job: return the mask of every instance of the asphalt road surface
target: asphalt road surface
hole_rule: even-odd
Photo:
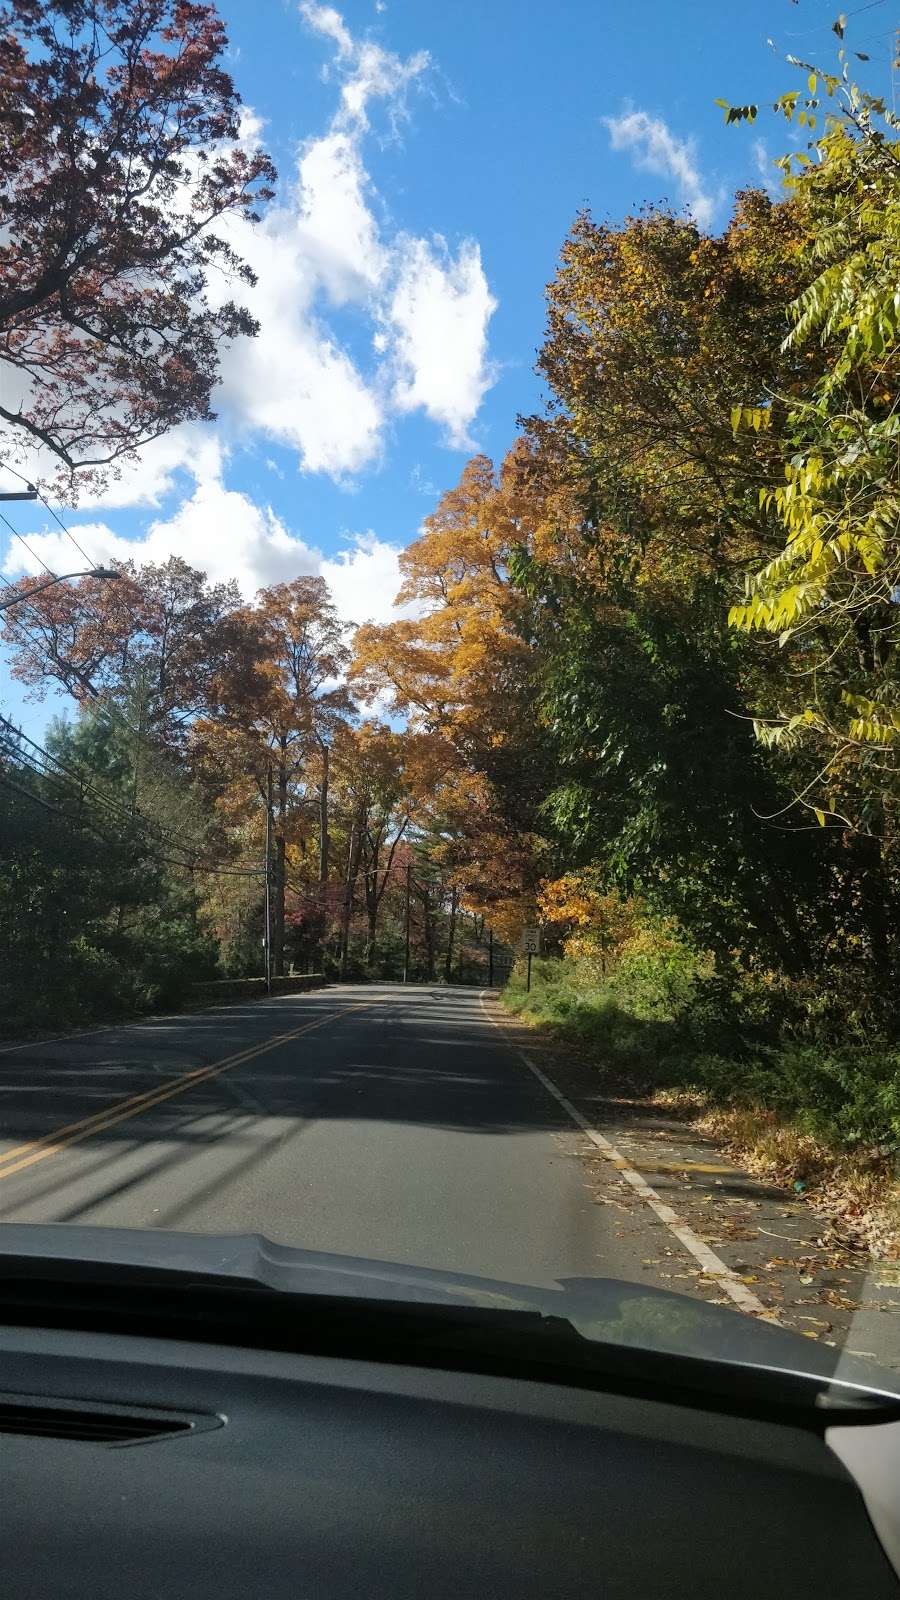
[[[0,1222],[61,1222],[209,1232],[257,1232],[299,1246],[545,1286],[563,1277],[606,1276],[702,1295],[753,1313],[764,1309],[818,1338],[862,1347],[882,1361],[900,1365],[900,1299],[891,1279],[823,1254],[809,1210],[760,1185],[676,1126],[625,1121],[589,1084],[565,1081],[555,1061],[531,1047],[526,1060],[496,1001],[474,989],[350,985],[0,1049]]]
[[[276,1240],[318,1249],[547,1284],[563,1273],[635,1274],[635,1265],[594,1204],[576,1163],[566,1151],[575,1129],[563,1110],[522,1065],[485,1013],[477,990],[339,987],[85,1035],[0,1054],[0,1218],[5,1221],[56,1221],[201,1231],[259,1231]]]

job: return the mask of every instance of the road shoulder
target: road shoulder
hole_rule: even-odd
[[[484,1007],[512,1047],[526,1054],[591,1128],[595,1128],[652,1190],[725,1265],[770,1315],[786,1328],[900,1371],[900,1266],[876,1261],[839,1235],[832,1222],[805,1199],[749,1173],[723,1149],[676,1114],[629,1093],[626,1086],[607,1081],[597,1067],[537,1028],[524,1027],[493,995],[485,995]],[[617,1236],[625,1240],[642,1232],[647,1200],[615,1159],[585,1138],[581,1156],[595,1203],[610,1209]],[[734,1297],[672,1236],[654,1256],[641,1259],[644,1269],[667,1288],[733,1306]]]

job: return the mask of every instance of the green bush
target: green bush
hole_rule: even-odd
[[[701,969],[701,957],[685,942],[673,941],[664,948],[626,951],[609,980],[608,991],[623,1008],[639,1019],[674,1021],[687,1013],[695,996]]]
[[[695,1090],[720,1106],[763,1107],[838,1148],[900,1147],[900,1048],[851,1036],[826,1044],[814,1038],[818,1028],[830,1035],[835,1022],[810,1009],[806,986],[750,975],[705,971],[682,950],[661,959],[651,953],[621,964],[604,986],[586,986],[578,963],[566,960],[533,962],[531,994],[525,994],[523,964],[517,964],[503,997],[509,1009],[547,1027],[592,1057],[604,1072],[633,1075],[641,1087],[677,1087]]]

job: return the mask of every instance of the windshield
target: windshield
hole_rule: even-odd
[[[900,230],[897,34],[879,0],[846,17],[819,0],[724,7],[475,4],[185,7],[172,0],[7,0],[0,8],[0,150],[0,1222],[262,1236],[299,1249],[457,1277],[547,1290],[603,1278],[635,1292],[606,1319],[624,1340],[677,1348],[679,1327],[705,1326],[711,1353],[728,1348],[721,1313],[807,1337],[839,1368],[851,1355],[900,1374],[900,713],[897,242]]]

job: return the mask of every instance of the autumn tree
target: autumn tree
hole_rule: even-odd
[[[529,668],[528,649],[515,630],[512,613],[517,600],[508,578],[508,553],[522,538],[517,523],[515,463],[511,460],[498,475],[487,457],[479,456],[467,463],[458,485],[443,495],[435,512],[426,519],[422,536],[401,553],[403,584],[396,600],[415,614],[382,626],[370,624],[357,630],[352,676],[362,691],[388,693],[393,711],[409,717],[412,725],[442,736],[459,758],[486,759],[490,750],[501,751],[515,688]]]
[[[796,208],[752,190],[737,196],[733,217],[722,235],[712,236],[684,217],[654,208],[617,226],[599,223],[584,211],[563,246],[558,270],[547,291],[547,329],[537,366],[552,392],[548,415],[526,419],[548,493],[567,483],[578,496],[580,516],[560,527],[562,548],[554,553],[552,537],[538,553],[564,566],[576,548],[584,577],[599,564],[604,576],[646,574],[671,586],[701,573],[737,571],[779,541],[774,520],[759,504],[758,491],[779,455],[769,430],[733,433],[729,413],[733,403],[758,404],[766,394],[783,419],[792,393],[805,393],[811,363],[795,350],[782,351],[785,301],[795,292],[802,269],[803,225]]]
[[[539,727],[522,710],[535,695],[539,672],[535,641],[520,628],[522,597],[510,580],[509,562],[514,549],[530,539],[536,503],[530,484],[526,447],[513,449],[498,471],[481,455],[468,462],[457,486],[443,495],[420,536],[400,557],[404,581],[397,601],[409,605],[413,614],[382,626],[367,625],[356,632],[351,678],[362,696],[386,695],[394,714],[405,717],[411,730],[429,736],[442,754],[434,769],[432,791],[449,804],[448,784],[471,781],[478,787],[477,815],[482,828],[490,815],[491,834],[525,843],[535,830],[536,811],[546,790],[547,770]],[[524,852],[503,848],[493,851],[494,859],[518,870]]]
[[[384,905],[389,906],[392,919],[403,918],[406,867],[425,859],[428,831],[437,796],[442,793],[447,771],[447,752],[440,737],[408,726],[401,730],[367,718],[357,727],[344,729],[334,746],[335,814],[341,819],[346,867],[341,940],[341,965],[347,967],[350,929],[358,899],[364,922],[362,961],[369,968],[377,945],[381,945],[380,920]],[[417,872],[412,888],[414,896],[422,875]]]
[[[205,707],[226,645],[225,621],[241,605],[237,584],[209,584],[205,575],[174,555],[162,564],[122,564],[118,583],[85,577],[77,584],[52,586],[29,600],[23,626],[21,606],[3,613],[3,638],[12,650],[12,674],[42,698],[52,681],[63,685],[79,703],[89,703],[99,695],[123,707],[130,705],[145,734],[177,746],[189,721]],[[31,579],[19,584],[22,594],[30,593]]]
[[[254,604],[232,612],[227,619],[222,660],[211,681],[208,712],[192,726],[192,748],[209,781],[233,816],[267,803],[271,783],[274,833],[273,959],[276,973],[283,972],[288,855],[308,838],[310,821],[317,824],[320,844],[320,877],[327,858],[328,820],[328,750],[335,734],[352,710],[352,702],[341,680],[348,658],[343,631],[323,578],[306,576],[259,591]]]
[[[639,925],[641,906],[608,890],[603,881],[603,873],[596,867],[590,867],[543,882],[538,902],[542,924],[558,937],[567,956],[597,964],[601,980],[605,978],[619,951],[634,935]]]
[[[274,172],[268,157],[241,139],[239,97],[222,65],[228,45],[224,26],[213,5],[179,0],[6,0],[0,8],[0,188],[4,227],[0,250],[0,357],[4,378],[0,412],[6,453],[52,463],[71,496],[88,473],[99,481],[115,462],[178,423],[208,418],[223,343],[256,332],[255,320],[232,298],[209,297],[210,274],[248,285],[254,277],[229,240],[230,218],[257,219],[257,207],[270,197]]]
[[[804,227],[796,208],[752,192],[738,196],[733,217],[721,236],[708,236],[688,219],[653,210],[613,228],[581,215],[562,252],[559,270],[548,292],[548,328],[538,365],[553,386],[549,414],[525,423],[533,476],[546,504],[534,538],[511,557],[514,577],[529,600],[526,629],[539,643],[543,663],[538,700],[557,758],[542,814],[565,868],[603,866],[608,888],[644,895],[725,954],[740,948],[773,949],[794,970],[810,961],[829,863],[809,839],[787,839],[778,817],[788,797],[784,775],[753,746],[751,709],[762,682],[777,682],[784,669],[775,652],[762,660],[727,632],[723,615],[745,572],[779,544],[775,519],[758,494],[780,453],[774,432],[785,423],[792,395],[806,392],[812,363],[795,350],[782,351],[785,290],[797,282]],[[728,410],[738,399],[761,412],[766,396],[776,421],[734,432]]]

